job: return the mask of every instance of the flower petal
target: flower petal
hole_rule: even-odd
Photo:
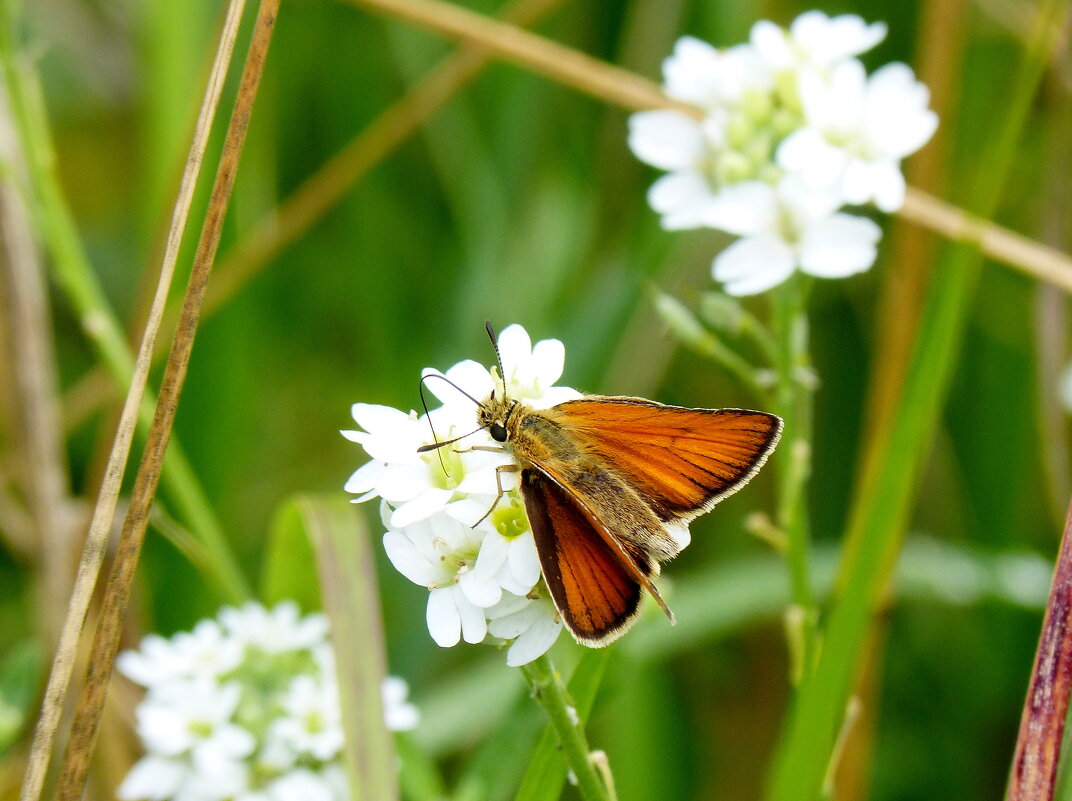
[[[674,172],[661,177],[649,189],[647,197],[649,205],[657,212],[663,215],[661,223],[666,230],[676,230],[702,227],[708,224],[706,218],[707,208],[714,198],[714,194],[708,182],[699,174],[691,172]]]
[[[732,295],[747,295],[759,293],[780,284],[790,276],[794,269],[794,253],[787,243],[772,234],[760,234],[739,240],[723,250],[713,263],[713,275],[716,280],[723,282],[725,291]]]
[[[429,487],[420,492],[416,497],[402,503],[396,508],[391,517],[391,526],[397,528],[403,528],[425,519],[443,508],[450,500],[453,495],[452,490]],[[385,492],[385,497],[391,498]]]
[[[167,759],[151,755],[143,758],[136,763],[124,779],[117,791],[117,797],[123,801],[135,801],[145,799],[149,801],[164,801],[175,794],[192,768],[183,760]]]
[[[628,145],[637,158],[652,166],[669,171],[693,170],[702,159],[704,151],[704,136],[699,123],[679,112],[666,110],[657,110],[631,114],[628,121]]]
[[[436,564],[431,562],[420,553],[410,538],[398,531],[387,531],[383,537],[383,543],[386,554],[396,570],[412,582],[421,586],[430,587],[445,579],[444,572]]]
[[[426,610],[426,620],[430,634],[435,642],[442,647],[451,647],[459,643],[461,632],[461,618],[453,599],[453,587],[444,587],[431,590]]]
[[[467,600],[459,587],[455,587],[453,595],[460,617],[463,640],[469,643],[478,643],[484,640],[487,633],[487,622],[483,608],[478,607]]]
[[[763,181],[744,181],[724,187],[714,197],[705,210],[704,219],[706,225],[740,236],[759,233],[774,227],[778,217],[778,207],[776,194],[773,187]]]
[[[551,387],[561,376],[564,368],[565,358],[565,349],[563,343],[556,339],[545,339],[536,343],[532,350],[531,359],[531,369],[540,388],[544,390]]]
[[[461,574],[457,584],[466,601],[473,606],[482,609],[488,608],[498,603],[502,596],[502,587],[495,579],[493,574],[489,576],[483,576],[473,571]],[[484,638],[481,634],[476,643]]]
[[[676,42],[672,55],[665,59],[662,66],[665,90],[668,95],[676,99],[705,106],[716,100],[719,96],[720,70],[721,57],[717,49],[706,42],[691,36],[683,36]]]
[[[866,218],[840,213],[809,226],[804,233],[800,246],[801,269],[809,274],[821,277],[842,277],[866,270],[873,264],[877,254],[877,243],[881,235],[881,230],[877,224]]]
[[[534,586],[540,578],[541,572],[541,567],[533,536],[531,531],[516,538],[510,546],[508,561],[510,571],[521,585],[526,585],[526,591]]]
[[[525,631],[519,635],[507,652],[507,665],[513,667],[524,665],[532,661],[547,652],[557,639],[563,628],[562,624],[551,615],[544,615],[539,618]]]

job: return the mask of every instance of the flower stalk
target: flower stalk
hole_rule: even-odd
[[[532,691],[533,696],[545,710],[559,739],[563,754],[581,796],[586,801],[615,801],[610,789],[613,785],[610,768],[604,759],[598,770],[588,745],[582,722],[561,678],[548,656],[544,655],[522,667],[522,671]]]
[[[810,543],[806,490],[811,471],[812,411],[814,387],[809,350],[809,332],[806,306],[809,284],[805,277],[799,276],[774,292],[772,299],[772,320],[777,346],[775,408],[785,423],[783,442],[776,453],[779,464],[777,526],[785,536],[787,560],[791,583],[793,606],[799,611],[786,622],[798,630],[788,632],[790,644],[797,643],[791,650],[799,659],[794,659],[793,683],[797,684],[814,662],[818,617],[811,582],[808,556]]]

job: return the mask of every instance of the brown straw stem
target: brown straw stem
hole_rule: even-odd
[[[156,411],[139,468],[118,548],[111,578],[103,603],[87,675],[77,707],[57,796],[60,801],[77,801],[81,798],[101,718],[109,679],[120,639],[123,615],[129,600],[133,580],[189,360],[205,291],[217,248],[224,219],[277,14],[280,0],[262,0],[224,145],[186,293],[182,313],[165,370]]]
[[[1057,772],[1072,681],[1072,630],[1069,625],[1072,612],[1072,506],[1065,526],[1021,722],[1010,775],[1007,801],[1047,801],[1055,796]]]

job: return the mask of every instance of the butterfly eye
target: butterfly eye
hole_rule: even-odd
[[[498,423],[493,423],[489,428],[489,432],[493,439],[499,442],[507,442],[507,432],[504,426]]]

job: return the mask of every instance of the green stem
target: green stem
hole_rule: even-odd
[[[775,408],[784,420],[783,438],[777,451],[779,474],[777,525],[786,537],[786,555],[790,576],[794,614],[787,616],[790,652],[793,658],[792,673],[794,684],[798,684],[813,664],[817,631],[817,614],[809,564],[810,535],[805,491],[811,470],[813,378],[809,352],[809,333],[806,306],[809,284],[805,276],[798,275],[773,293],[773,325],[775,333],[777,383],[775,389]]]
[[[135,360],[123,332],[89,262],[70,211],[60,187],[44,104],[32,65],[19,61],[12,36],[18,28],[13,4],[5,3],[3,20],[0,24],[0,65],[8,91],[13,119],[27,161],[26,172],[30,185],[25,191],[38,229],[50,255],[55,279],[76,313],[81,326],[96,353],[123,392],[130,387]],[[197,536],[210,556],[208,579],[215,582],[222,597],[237,603],[251,596],[251,590],[187,458],[173,436],[166,459],[163,480],[173,501],[182,511],[191,532]],[[147,390],[139,411],[139,430],[143,435],[151,423],[157,399]]]
[[[652,288],[655,310],[664,322],[684,345],[700,355],[721,366],[729,372],[744,386],[756,395],[762,394],[762,388],[757,379],[757,372],[754,366],[727,346],[682,303],[674,296]]]
[[[577,784],[581,797],[587,801],[612,801],[612,797],[591,760],[586,736],[575,705],[569,695],[564,683],[548,657],[545,655],[522,667],[522,671],[531,688],[534,698],[543,706],[558,737],[564,757]]]

